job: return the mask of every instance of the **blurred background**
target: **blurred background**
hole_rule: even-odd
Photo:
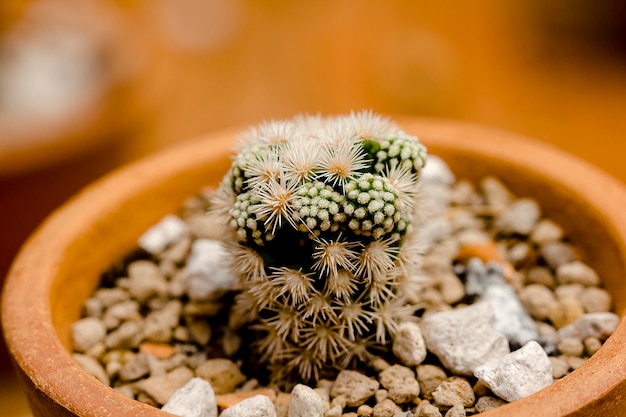
[[[214,129],[236,125],[244,127],[268,119],[286,118],[302,112],[327,114],[369,109],[386,114],[404,114],[460,119],[507,129],[545,141],[587,160],[626,182],[626,5],[625,1],[542,0],[475,0],[471,2],[398,0],[380,2],[352,0],[321,0],[314,2],[267,0],[1,0],[0,5],[0,277],[4,277],[21,244],[47,215],[88,183],[123,164]],[[30,415],[10,367],[5,345],[0,341],[0,401],[4,415],[11,417]]]

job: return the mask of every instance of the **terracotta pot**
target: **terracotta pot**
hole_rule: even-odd
[[[177,209],[185,199],[207,185],[216,185],[230,165],[231,143],[237,131],[225,131],[208,135],[146,159],[114,173],[86,189],[49,218],[29,240],[15,262],[7,280],[2,301],[2,323],[8,346],[35,416],[158,416],[166,414],[152,407],[126,398],[105,386],[82,370],[70,357],[70,326],[79,316],[82,304],[98,284],[99,274],[134,247],[139,235],[164,215]],[[398,121],[408,132],[418,135],[429,147],[431,153],[444,157],[458,176],[475,180],[487,174],[499,175],[519,196],[533,196],[539,200],[546,215],[560,223],[574,242],[581,247],[584,259],[598,271],[614,298],[616,312],[621,313],[626,305],[626,229],[626,191],[620,183],[587,164],[546,145],[504,132],[456,122],[407,118]],[[626,326],[623,322],[600,350],[580,368],[537,394],[486,413],[484,417],[511,416],[622,416],[626,405]]]

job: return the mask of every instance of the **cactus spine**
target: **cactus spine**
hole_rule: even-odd
[[[353,360],[364,360],[392,336],[399,322],[410,317],[414,311],[407,302],[416,296],[416,240],[413,233],[419,214],[417,200],[418,178],[426,159],[426,149],[416,138],[407,134],[383,118],[370,112],[362,112],[324,120],[318,116],[301,116],[293,120],[264,123],[244,134],[240,150],[216,194],[214,205],[233,230],[237,244],[232,246],[237,272],[241,274],[243,290],[237,297],[235,308],[259,331],[258,352],[277,378],[293,373],[306,380],[316,379],[324,369],[347,367]]]

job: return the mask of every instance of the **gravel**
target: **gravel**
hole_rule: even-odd
[[[210,190],[186,202],[179,213],[168,215],[140,237],[138,250],[104,275],[102,284],[84,304],[83,315],[71,328],[75,361],[89,373],[123,395],[182,416],[372,417],[463,416],[484,412],[533,393],[574,371],[596,352],[615,329],[620,318],[612,312],[611,295],[601,287],[601,279],[582,257],[559,224],[542,216],[539,204],[531,198],[518,198],[496,177],[485,178],[476,186],[464,180],[457,181],[440,159],[433,170],[425,175],[423,195],[432,197],[429,220],[421,232],[424,244],[423,273],[429,279],[422,290],[414,321],[401,323],[388,349],[354,367],[323,377],[309,387],[299,381],[275,382],[265,380],[266,373],[249,351],[255,331],[240,327],[241,320],[229,307],[239,288],[217,239],[222,231],[213,229],[205,213]],[[496,325],[505,304],[509,321]],[[507,332],[519,324],[519,330],[512,336]]]

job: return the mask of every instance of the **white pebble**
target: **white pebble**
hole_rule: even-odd
[[[596,272],[592,268],[580,261],[573,261],[559,266],[556,271],[556,275],[557,281],[561,284],[580,284],[586,286],[599,286],[600,280]]]
[[[535,200],[527,198],[521,198],[512,203],[497,219],[495,225],[498,230],[507,233],[517,233],[523,235],[529,235],[533,230],[537,224],[540,218],[541,212],[538,204]]]
[[[210,384],[203,379],[194,377],[182,387],[173,393],[167,402],[162,408],[162,410],[182,417],[217,417],[218,411],[215,394]]]
[[[398,327],[393,343],[392,349],[395,356],[406,366],[415,366],[421,364],[426,357],[427,353],[425,342],[420,327],[416,323],[410,322],[403,322]]]
[[[320,417],[324,416],[325,408],[325,403],[321,396],[311,388],[302,384],[298,384],[292,390],[289,403],[288,417]]]
[[[501,398],[510,402],[526,397],[552,384],[553,380],[552,373],[552,364],[548,356],[540,345],[536,341],[531,341],[519,349],[499,359],[489,361],[476,369],[475,376]]]
[[[85,352],[98,343],[104,341],[107,331],[105,324],[99,319],[91,317],[87,317],[76,321],[72,326],[72,345],[75,350],[79,352]]]
[[[186,234],[188,229],[186,223],[181,219],[174,215],[165,215],[158,223],[151,227],[138,239],[138,243],[141,248],[152,254],[156,254],[159,253]]]
[[[184,271],[184,277],[187,294],[192,300],[210,301],[219,297],[226,292],[235,288],[238,283],[238,277],[231,268],[230,261],[231,257],[226,250],[223,244],[217,240],[203,239],[197,239],[192,245],[191,253]]]
[[[421,323],[422,332],[429,351],[436,355],[448,369],[461,375],[472,375],[476,368],[492,358],[499,358],[509,353],[509,344],[505,335],[495,330],[493,326],[494,316],[491,307],[486,302],[480,302],[473,305],[452,310],[433,313],[426,316]]]
[[[245,399],[238,403],[228,408],[221,413],[219,417],[276,417],[276,412],[274,404],[267,396],[261,395],[255,395],[255,396]]]

